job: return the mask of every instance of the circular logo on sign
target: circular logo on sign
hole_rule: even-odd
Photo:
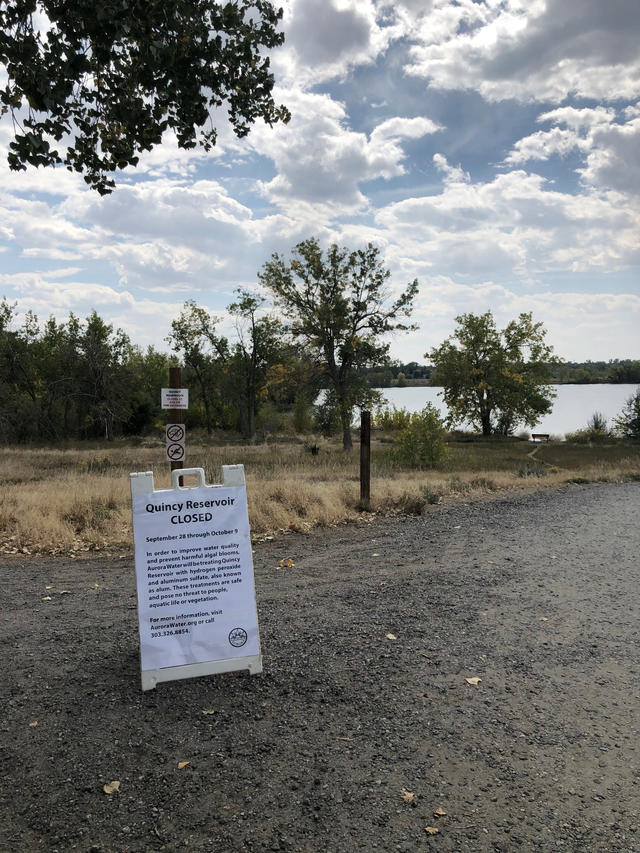
[[[229,634],[229,643],[234,647],[241,647],[247,642],[248,636],[246,631],[242,628],[237,627],[231,630]]]
[[[166,449],[167,457],[172,461],[179,461],[183,460],[185,453],[185,449],[183,445],[177,444],[169,444]]]

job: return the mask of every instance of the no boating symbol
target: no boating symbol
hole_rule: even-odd
[[[184,460],[185,456],[185,427],[181,424],[167,424],[165,429],[166,451],[166,456],[169,461],[174,462],[179,462]]]
[[[180,424],[168,424],[166,430],[166,438],[169,443],[180,443],[184,442],[185,436],[185,428]]]

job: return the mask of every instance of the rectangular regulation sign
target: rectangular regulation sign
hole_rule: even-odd
[[[202,469],[184,469],[173,474],[199,473],[201,485],[194,487],[179,487],[174,476],[174,489],[153,490],[153,473],[132,474],[132,503],[142,672],[150,671],[189,666],[189,672],[182,676],[178,671],[165,679],[160,672],[157,681],[232,669],[253,668],[239,659],[251,657],[259,664],[260,647],[246,491],[242,466],[224,466],[231,469],[240,469],[242,484],[205,486]],[[195,666],[215,661],[232,661],[230,665],[206,668],[200,673]],[[239,479],[236,470],[228,479]]]
[[[188,389],[168,388],[161,388],[161,409],[188,410]]]

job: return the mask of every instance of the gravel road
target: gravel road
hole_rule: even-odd
[[[355,851],[640,851],[640,589],[640,484],[580,486],[476,503],[432,508],[424,517],[387,520],[283,538],[255,546],[256,583],[265,669],[260,677],[239,673],[165,684],[145,694],[140,691],[134,567],[131,559],[14,559],[0,563],[0,733],[0,851],[284,851],[306,853],[351,853]],[[103,785],[119,780],[119,792],[104,794]],[[295,566],[276,569],[279,560],[291,556]]]

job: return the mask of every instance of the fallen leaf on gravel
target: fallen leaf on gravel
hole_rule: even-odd
[[[37,727],[38,723],[37,719],[36,721],[29,722],[28,726],[33,728]]]
[[[182,769],[191,763],[190,762],[189,760],[185,760],[187,761],[182,761],[178,762],[178,769]]]
[[[434,812],[434,816],[439,817],[446,816],[447,812],[439,806]]]
[[[52,599],[52,597],[50,596],[44,596],[43,598],[42,596],[42,601],[51,601]]]
[[[294,567],[295,565],[294,561],[290,558],[286,559],[281,559],[279,562],[279,567]]]
[[[45,590],[49,590],[53,588],[53,586],[51,585],[46,585],[45,588]]]
[[[388,639],[391,640],[397,640],[397,636],[392,633],[388,633],[384,636]]]
[[[211,715],[215,714],[215,709],[203,709],[202,712],[205,715]]]
[[[440,830],[438,828],[430,826],[426,826],[425,828],[425,832],[430,835],[434,835],[439,834]]]
[[[373,557],[377,557],[380,556],[379,553],[373,553],[372,555]]]
[[[402,789],[402,797],[404,802],[409,803],[414,803],[415,799],[415,794],[406,790]]]
[[[72,593],[68,590],[62,590],[57,594],[62,595],[68,595]]]
[[[539,621],[544,622],[548,621],[547,617],[540,617]]]
[[[93,589],[97,589],[99,588],[99,584],[96,582],[97,583],[93,583],[92,587]]]
[[[465,678],[466,682],[471,685],[476,686],[482,681],[479,677],[471,677],[469,678]]]
[[[114,793],[119,791],[120,785],[120,781],[111,781],[113,782],[103,785],[103,789],[105,793],[110,795]]]

